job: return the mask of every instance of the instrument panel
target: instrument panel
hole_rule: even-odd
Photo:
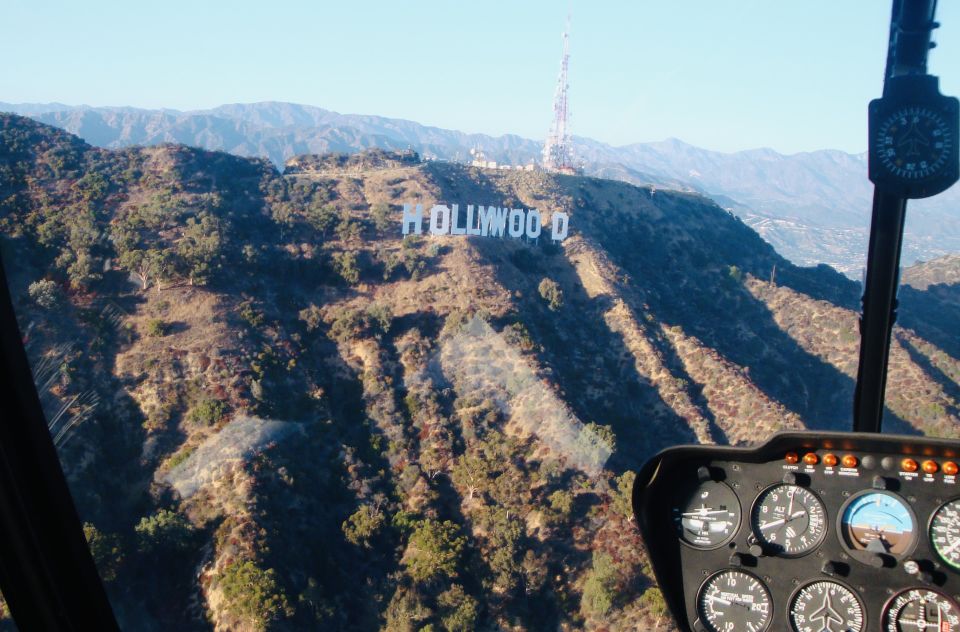
[[[779,433],[757,448],[692,446],[669,448],[649,461],[638,474],[633,492],[633,505],[660,588],[680,628],[708,632],[787,630],[798,632],[855,632],[881,630],[885,632],[960,631],[960,442],[904,436],[845,433],[790,433]]]

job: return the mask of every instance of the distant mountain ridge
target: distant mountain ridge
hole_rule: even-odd
[[[744,220],[789,259],[801,265],[826,263],[857,279],[864,265],[872,189],[866,178],[866,155],[827,150],[784,155],[767,148],[728,153],[706,150],[675,139],[615,147],[589,138],[575,137],[576,154],[587,174],[679,190],[694,190],[712,197]],[[318,107],[278,102],[234,104],[198,111],[148,110],[126,107],[69,106],[62,104],[0,104],[0,111],[15,112],[70,131],[95,145],[110,148],[175,142],[247,156],[265,156],[279,166],[295,155],[331,152],[352,152],[374,147],[391,150],[412,148],[427,157],[459,162],[469,162],[471,149],[480,149],[488,159],[509,165],[527,164],[539,158],[541,142],[512,135],[472,134],[423,125],[412,121],[369,115],[342,114]],[[911,203],[903,261],[906,265],[960,251],[960,194],[956,188],[934,199]]]

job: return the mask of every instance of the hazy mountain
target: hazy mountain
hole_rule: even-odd
[[[764,438],[778,428],[849,428],[857,354],[857,284],[825,266],[798,269],[736,217],[702,196],[594,178],[477,169],[377,151],[351,156],[303,157],[284,175],[267,161],[175,145],[103,151],[55,128],[18,116],[0,115],[0,242],[31,360],[55,367],[45,387],[58,402],[96,402],[59,452],[124,630],[183,630],[572,629],[649,630],[664,615],[629,508],[630,472],[659,448],[683,442],[743,443]],[[936,285],[901,295],[901,321],[893,347],[885,424],[891,431],[956,436],[959,410],[957,337],[943,323],[958,312]],[[564,241],[425,235],[401,238],[400,205],[439,201],[507,206],[569,216],[570,236]]]
[[[619,178],[635,184],[655,184],[666,188],[695,190],[721,200],[787,257],[803,266],[826,262],[854,278],[860,277],[865,258],[872,190],[866,178],[866,155],[829,150],[783,155],[769,149],[724,153],[705,150],[674,139],[661,142],[613,146],[586,138],[576,138],[576,152],[588,174]],[[503,164],[522,165],[539,159],[541,142],[510,135],[496,137],[447,130],[398,119],[361,115],[345,115],[315,107],[284,103],[231,104],[203,111],[141,110],[130,108],[96,108],[55,104],[0,104],[0,109],[23,114],[65,129],[98,146],[110,148],[176,142],[248,156],[265,156],[280,166],[293,155],[334,151],[352,152],[366,148],[413,149],[425,156],[468,163],[471,149],[481,149],[487,158]],[[932,200],[911,203],[904,254],[905,264],[960,251],[960,194],[956,188]]]

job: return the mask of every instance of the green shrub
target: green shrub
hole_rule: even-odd
[[[32,283],[28,286],[28,293],[31,299],[40,307],[44,309],[50,309],[56,306],[60,301],[60,289],[53,280],[43,279]]]
[[[555,311],[562,307],[563,303],[563,293],[558,283],[548,278],[544,278],[540,283],[538,289],[541,296],[548,304],[550,310]]]
[[[164,337],[168,332],[168,325],[163,319],[157,318],[153,318],[148,321],[146,325],[146,332],[148,336],[155,337]]]
[[[227,411],[227,405],[222,401],[210,399],[205,399],[196,404],[189,412],[186,419],[191,423],[203,426],[212,426],[216,424],[223,418]]]
[[[115,580],[124,558],[118,535],[101,533],[92,523],[84,523],[83,529],[90,551],[102,580],[108,583]]]
[[[224,599],[224,606],[227,612],[249,624],[257,631],[267,630],[271,624],[284,618],[293,616],[294,611],[276,576],[276,572],[272,569],[263,570],[251,561],[236,560],[225,567],[223,573],[217,581],[217,586],[221,589]]]

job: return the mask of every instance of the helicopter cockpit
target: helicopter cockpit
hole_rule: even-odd
[[[927,74],[926,63],[934,22],[935,1],[894,1],[883,97],[869,104],[869,168],[875,190],[868,265],[860,326],[862,339],[852,432],[783,432],[754,448],[691,446],[669,448],[648,462],[637,477],[633,496],[634,510],[665,597],[680,628],[703,632],[786,629],[798,632],[960,630],[960,491],[957,486],[960,444],[948,440],[880,434],[891,330],[896,317],[896,296],[906,200],[937,195],[957,181],[958,100],[940,95],[936,77]]]

